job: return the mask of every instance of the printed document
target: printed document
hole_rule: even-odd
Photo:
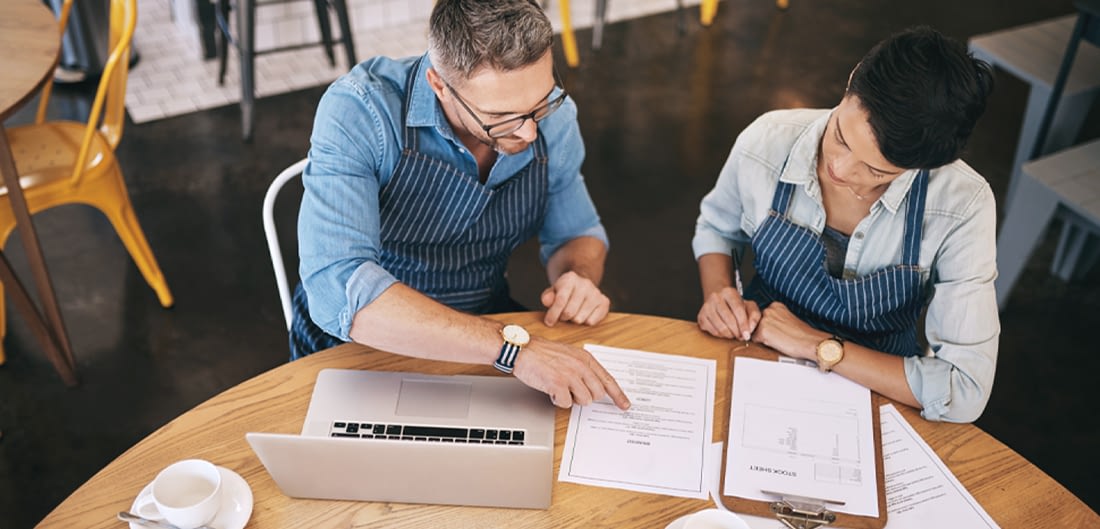
[[[613,375],[633,404],[625,413],[606,398],[586,406],[573,406],[559,474],[560,481],[701,499],[709,497],[704,463],[711,444],[716,370],[716,360],[590,345],[585,348]]]
[[[802,365],[735,357],[724,495],[761,501],[777,501],[779,497],[764,491],[830,501],[826,507],[835,512],[874,517],[879,516],[871,395],[869,390],[836,374],[826,373]]]
[[[891,403],[880,407],[888,515],[887,529],[920,529],[932,527],[961,527],[977,529],[999,529],[999,527],[961,484],[931,448],[924,441]]]

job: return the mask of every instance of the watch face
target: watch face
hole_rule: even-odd
[[[820,359],[826,362],[835,362],[841,360],[843,353],[843,346],[838,342],[834,340],[828,340],[821,343],[818,349],[818,355]]]
[[[530,340],[530,335],[524,328],[518,325],[508,325],[503,328],[502,333],[503,338],[510,343],[521,346],[526,345]]]

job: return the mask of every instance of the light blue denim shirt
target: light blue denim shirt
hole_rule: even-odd
[[[477,161],[454,133],[425,77],[429,62],[426,55],[415,78],[408,114],[403,118],[407,76],[418,57],[400,59],[374,58],[360,64],[332,84],[321,99],[315,118],[308,164],[303,175],[305,190],[299,215],[300,276],[309,300],[310,314],[315,323],[329,334],[348,341],[353,316],[398,280],[379,265],[380,239],[379,193],[392,177],[402,152],[404,126],[420,128],[419,150],[477,178]],[[555,113],[539,123],[539,132],[547,144],[549,180],[546,217],[539,233],[540,255],[544,262],[567,241],[582,236],[594,236],[607,244],[607,236],[579,172],[585,153],[574,102],[569,97]],[[521,171],[533,158],[531,147],[515,155],[498,155],[485,185],[495,189]]]
[[[1000,328],[994,289],[996,275],[995,200],[987,181],[961,160],[930,171],[919,265],[931,297],[925,320],[926,355],[905,358],[905,372],[910,388],[923,407],[922,415],[929,420],[971,422],[981,414],[990,396],[994,377]],[[739,135],[714,188],[702,200],[693,243],[695,258],[710,253],[730,254],[733,250],[741,252],[767,217],[778,180],[798,185],[789,210],[790,220],[821,234],[826,221],[816,170],[818,146],[832,111],[828,109],[779,110],[764,114]],[[902,261],[906,198],[917,172],[911,169],[894,181],[852,233],[844,263],[844,278],[858,278]]]

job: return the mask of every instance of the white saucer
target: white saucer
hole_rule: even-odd
[[[222,487],[221,506],[218,513],[209,525],[215,529],[243,529],[249,520],[253,507],[253,497],[251,489],[245,480],[237,473],[224,467],[218,466],[222,481]],[[130,511],[135,512],[142,499],[151,493],[151,482],[141,490],[134,501]],[[144,529],[143,527],[132,522],[128,524],[131,529]]]
[[[667,525],[665,529],[683,529],[686,524],[688,519],[702,511],[691,513],[682,516],[674,520]],[[734,513],[730,513],[734,515],[734,524],[738,526],[738,529],[750,529],[750,526],[742,518]],[[707,510],[717,510],[715,509],[704,509]]]

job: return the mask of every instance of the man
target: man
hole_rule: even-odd
[[[922,409],[925,419],[961,422],[973,421],[982,413],[992,390],[1000,329],[994,289],[996,207],[989,183],[959,158],[993,87],[990,66],[972,57],[964,46],[924,26],[894,35],[875,46],[852,71],[844,98],[836,108],[774,111],[760,117],[740,134],[713,190],[703,199],[693,244],[705,297],[697,319],[702,330],[719,337],[758,341],[790,356],[816,361],[823,372],[833,371],[890,398]],[[732,255],[739,255],[747,244],[752,246],[756,275],[743,299],[736,286]],[[918,322],[925,307],[924,340],[918,339]]]
[[[531,336],[518,326],[507,326],[473,315],[521,309],[510,297],[504,271],[514,248],[537,233],[550,284],[541,296],[547,326],[562,321],[594,325],[607,315],[610,301],[599,289],[608,241],[579,172],[584,152],[573,102],[556,83],[551,55],[552,29],[543,11],[531,1],[439,0],[431,15],[427,55],[401,60],[377,58],[363,62],[333,84],[319,103],[304,182],[299,231],[302,283],[295,292],[295,319],[291,335],[292,358],[349,340],[392,352],[436,360],[489,364],[548,394],[556,406],[584,405],[607,396],[625,410],[630,403],[610,374],[584,349]]]

